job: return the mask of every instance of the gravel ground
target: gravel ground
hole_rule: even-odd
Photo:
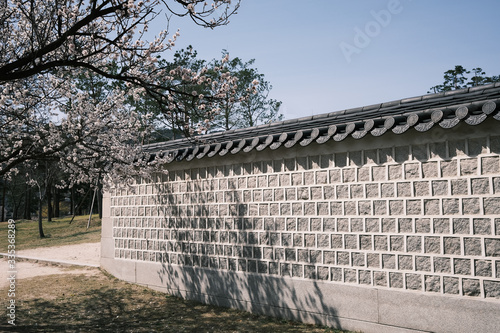
[[[97,269],[90,267],[75,268],[75,266],[69,266],[66,264],[71,263],[81,265],[99,265],[100,257],[100,243],[85,243],[73,245],[32,249],[19,251],[15,254],[20,257],[26,257],[33,258],[33,260],[27,260],[19,258],[16,259],[16,280],[38,276],[57,274],[81,274],[92,275],[97,273]],[[0,258],[0,289],[6,287],[9,282],[7,278],[13,273],[8,264],[7,258]],[[65,265],[53,264],[48,264],[42,260],[60,261],[65,263]]]

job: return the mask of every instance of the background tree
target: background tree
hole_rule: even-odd
[[[223,50],[223,60],[214,59],[209,62],[199,58],[196,50],[190,47],[177,51],[171,61],[159,60],[165,68],[169,68],[172,76],[171,82],[176,83],[176,90],[185,92],[185,94],[174,96],[168,109],[164,108],[153,99],[146,95],[134,104],[135,108],[143,113],[149,113],[153,115],[152,122],[154,130],[148,142],[164,141],[182,136],[189,136],[193,134],[185,131],[189,129],[193,130],[197,124],[203,121],[206,125],[199,128],[201,132],[248,127],[283,119],[279,112],[280,102],[268,98],[272,86],[265,79],[263,74],[258,73],[257,69],[252,68],[255,59],[245,62],[239,58],[229,59],[229,54]],[[205,100],[205,96],[214,94],[211,87],[212,82],[216,81],[219,75],[229,75],[237,80],[230,95],[220,99],[214,104],[216,107],[211,114],[212,118],[208,119],[204,106],[196,102]],[[203,82],[194,83],[190,81],[184,81],[182,77],[185,73],[190,71],[197,72],[203,71],[206,78]]]
[[[467,84],[472,87],[496,82],[500,82],[500,76],[493,76],[489,77],[484,75],[486,74],[481,68],[477,67],[479,68],[475,68],[471,71],[475,74],[470,78],[470,80]]]
[[[471,86],[477,86],[482,85],[487,83],[487,78],[483,75],[487,74],[482,70],[483,69],[478,67],[472,69],[473,76],[471,77],[469,82],[467,84]]]
[[[225,130],[229,130],[235,128],[243,128],[250,127],[265,123],[281,120],[283,116],[278,113],[282,102],[268,98],[273,85],[265,80],[264,74],[260,74],[257,69],[251,67],[255,62],[255,58],[245,62],[237,57],[230,60],[226,68],[232,75],[238,79],[238,85],[231,96],[219,102],[219,106],[221,110],[216,117],[216,123],[215,127]],[[220,62],[214,59],[216,65]],[[228,56],[227,52],[223,51]]]
[[[0,206],[5,206],[0,221],[5,221],[7,217],[5,213],[9,212],[14,220],[21,218],[26,219],[30,219],[32,213],[36,211],[37,203],[35,194],[32,190],[31,186],[27,184],[28,180],[25,174],[30,171],[23,167],[20,172],[9,179],[5,179],[1,182],[2,188],[2,202]]]
[[[48,202],[47,209],[47,218],[50,223],[52,212],[50,191],[57,181],[57,176],[58,170],[55,169],[53,164],[47,161],[39,162],[30,162],[30,171],[26,175],[28,179],[28,184],[35,188],[37,194],[38,210],[38,226],[40,239],[45,237],[42,221],[43,213],[43,203],[46,198]]]
[[[431,87],[428,93],[436,93],[440,92],[466,88],[468,86],[472,87],[495,82],[500,82],[500,76],[493,76],[489,77],[484,75],[486,74],[481,68],[477,67],[472,70],[473,76],[469,78],[469,82],[466,75],[472,72],[467,70],[462,66],[458,65],[453,69],[451,69],[444,72],[444,80],[443,84]]]

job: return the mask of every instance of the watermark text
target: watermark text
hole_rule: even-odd
[[[339,46],[347,62],[351,63],[353,54],[360,54],[364,48],[368,47],[373,39],[379,35],[385,27],[386,28],[390,24],[394,15],[400,14],[403,10],[403,6],[400,0],[389,0],[385,9],[379,10],[380,11],[371,10],[370,13],[373,19],[367,22],[363,28],[357,27],[359,26],[354,27],[354,36],[351,44],[343,41],[339,44]]]
[[[15,326],[16,316],[16,301],[15,297],[17,272],[16,265],[16,251],[15,247],[16,239],[16,228],[14,220],[10,219],[8,222],[8,273],[8,290],[7,321],[9,324]]]

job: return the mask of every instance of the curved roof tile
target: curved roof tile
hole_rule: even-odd
[[[488,85],[405,99],[308,117],[283,121],[249,128],[209,134],[190,139],[181,139],[143,146],[145,150],[150,154],[150,158],[161,157],[168,163],[175,161],[209,158],[217,155],[247,153],[253,150],[276,149],[282,146],[290,148],[297,144],[307,146],[313,142],[322,144],[331,140],[342,141],[349,137],[361,140],[369,135],[379,137],[390,131],[399,135],[412,128],[420,132],[425,132],[437,125],[445,129],[453,128],[461,122],[471,125],[478,125],[490,117],[500,122],[500,83]]]

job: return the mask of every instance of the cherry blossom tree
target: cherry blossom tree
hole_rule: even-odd
[[[167,68],[158,62],[158,56],[174,49],[180,31],[168,31],[169,21],[172,16],[189,19],[195,24],[211,28],[226,24],[239,7],[240,1],[222,0],[203,1],[199,0],[83,0],[0,0],[0,178],[8,179],[17,173],[24,172],[27,183],[37,190],[40,205],[50,185],[65,188],[83,183],[99,185],[101,177],[109,184],[122,183],[127,178],[150,175],[162,161],[150,161],[143,151],[141,145],[151,126],[151,114],[137,112],[130,101],[137,100],[145,94],[164,109],[189,110],[181,106],[182,96],[196,97],[197,92],[178,89],[180,85],[203,84],[211,86],[204,98],[191,98],[206,119],[212,119],[217,100],[228,97],[237,80],[223,71],[209,82],[204,74],[208,69]],[[39,177],[40,173],[25,172],[39,168],[43,165],[49,171],[56,169],[67,176],[63,178]],[[207,122],[201,121],[197,124],[190,123],[183,124],[186,134],[206,130]],[[151,27],[162,23],[165,29],[151,32]],[[98,84],[92,90],[81,83],[85,81]],[[39,220],[40,236],[43,237],[42,224]],[[187,116],[181,114],[179,122]]]
[[[97,176],[106,175],[111,179],[116,176],[132,175],[138,171],[148,172],[145,168],[152,163],[142,156],[141,139],[149,130],[147,124],[151,115],[136,112],[128,101],[145,94],[166,109],[182,110],[178,96],[195,96],[198,92],[176,89],[182,84],[205,84],[210,86],[210,94],[191,99],[206,119],[212,119],[217,101],[230,95],[236,79],[226,72],[219,71],[220,75],[208,82],[205,67],[197,71],[180,67],[174,69],[165,67],[158,63],[157,56],[173,49],[181,32],[168,32],[169,18],[173,16],[188,18],[196,24],[209,28],[225,25],[239,7],[239,1],[223,0],[206,1],[196,0],[147,0],[143,1],[101,0],[78,1],[74,0],[0,0],[0,177],[17,171],[21,165],[27,166],[44,161],[56,161],[66,174],[71,175],[60,186],[83,182],[92,183]],[[91,78],[96,76],[111,82],[120,82],[107,91],[106,99],[96,100],[93,92],[81,88],[75,82],[76,77]],[[188,133],[206,130],[206,122],[201,120],[198,124],[186,123]],[[163,22],[166,30],[149,32],[154,22]]]

